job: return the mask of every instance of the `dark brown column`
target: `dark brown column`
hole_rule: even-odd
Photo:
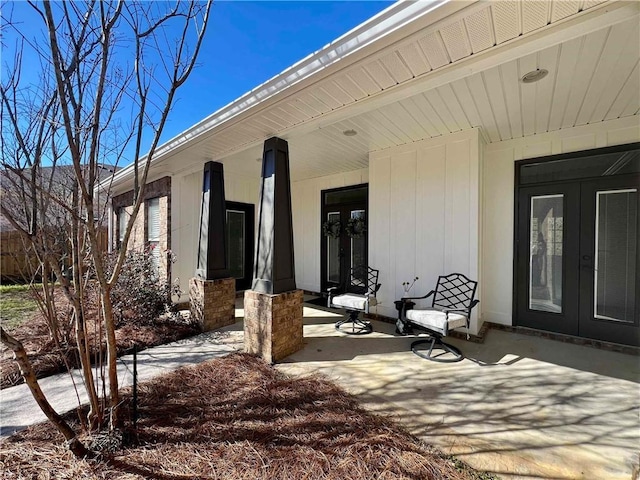
[[[296,290],[295,275],[288,145],[286,141],[275,137],[267,140],[264,145],[255,264],[252,290],[245,292],[244,303],[244,335],[245,351],[260,356],[269,363],[280,361],[303,347],[303,291]]]
[[[226,243],[227,239],[226,224],[226,209],[223,166],[220,162],[206,162],[204,168],[201,207],[200,228],[196,277],[206,280],[220,279],[229,277],[227,261],[227,252]]]
[[[207,162],[204,167],[197,265],[195,277],[190,280],[190,305],[192,315],[205,331],[215,329],[235,323],[235,279],[229,277],[227,254],[226,210],[223,165],[217,162]]]
[[[264,147],[258,219],[258,228],[254,269],[253,290],[261,293],[272,294],[282,293],[296,289],[295,276],[290,180],[288,145],[286,141],[275,136],[265,141]]]

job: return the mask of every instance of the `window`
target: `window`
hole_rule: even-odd
[[[157,276],[159,274],[160,260],[161,256],[160,247],[160,217],[159,198],[152,198],[147,201],[146,206],[147,213],[146,217],[147,223],[147,243],[153,267]]]
[[[128,215],[126,211],[125,207],[121,207],[118,211],[117,216],[118,227],[117,236],[118,241],[116,247],[121,248],[124,241],[125,231],[126,231]]]

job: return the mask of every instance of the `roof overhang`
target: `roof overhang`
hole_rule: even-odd
[[[152,160],[154,171],[181,172],[199,169],[205,160],[245,162],[247,171],[255,170],[255,158],[264,139],[276,135],[292,141],[314,135],[319,142],[330,132],[338,136],[342,124],[410,98],[490,71],[498,66],[520,61],[538,53],[638,17],[640,6],[637,2],[551,1],[541,2],[432,1],[428,2],[398,2],[374,17],[203,120],[161,146]],[[127,183],[134,172],[130,165],[114,177],[114,186]],[[467,120],[460,128],[483,127],[482,120]],[[377,149],[371,143],[359,147],[359,154]],[[424,136],[444,133],[435,129]],[[359,168],[361,159],[353,162],[353,168]],[[190,151],[188,156],[179,155],[186,150]]]

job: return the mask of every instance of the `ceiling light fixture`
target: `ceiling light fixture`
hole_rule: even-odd
[[[521,83],[533,83],[538,81],[542,79],[547,76],[549,70],[543,69],[537,69],[527,73],[521,77]]]
[[[349,137],[357,135],[357,131],[353,129],[349,129],[342,132],[345,136],[349,136]]]

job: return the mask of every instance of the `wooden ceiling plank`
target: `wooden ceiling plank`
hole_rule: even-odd
[[[640,88],[640,61],[636,61],[635,67],[630,74],[614,102],[604,118],[604,120],[609,120],[621,117],[623,112],[627,106],[633,103],[632,99],[639,96]]]
[[[640,58],[640,38],[639,25],[636,19],[631,19],[628,23],[630,27],[626,34],[618,37],[623,46],[619,44],[612,48],[606,48],[603,57],[610,54],[614,57],[614,52],[618,53],[618,59],[612,67],[610,62],[604,65],[598,65],[598,69],[605,69],[600,76],[603,80],[603,85],[601,89],[599,100],[593,102],[594,106],[592,111],[587,120],[587,123],[591,123],[601,121],[609,110],[625,83],[629,75],[633,70],[638,58]],[[614,34],[609,37],[608,44],[616,42]],[[579,125],[583,119],[582,112],[578,117]],[[588,93],[586,102],[591,101]],[[587,109],[583,109],[586,115]],[[593,85],[597,82],[594,79]]]
[[[435,127],[429,118],[425,114],[416,104],[412,97],[404,100],[403,99],[400,103],[404,109],[408,112],[411,117],[423,127],[427,133],[428,137],[434,137],[440,135],[439,131]]]
[[[500,75],[502,87],[512,138],[518,138],[523,136],[522,118],[520,94],[518,67],[518,61],[512,61],[504,64],[499,67],[500,71]]]
[[[463,109],[459,100],[450,84],[446,84],[436,89],[449,109],[456,123],[462,130],[469,129],[472,127]]]
[[[491,107],[495,117],[498,130],[502,140],[513,138],[509,118],[505,101],[503,86],[500,69],[498,67],[488,70],[480,74],[482,76],[484,87],[487,93]]]
[[[436,89],[433,89],[428,91],[424,94],[429,102],[442,120],[450,132],[460,131],[462,128],[455,120],[449,108]]]
[[[455,81],[450,84],[458,99],[462,108],[472,127],[478,127],[482,126],[482,121],[478,112],[474,101],[465,79],[461,79]]]
[[[538,53],[538,62],[539,68],[543,68],[549,71],[548,75],[544,78],[536,83],[536,121],[535,128],[536,134],[546,133],[549,129],[549,121],[551,109],[554,98],[556,78],[560,53],[560,46],[556,45],[546,49]]]
[[[560,56],[556,78],[555,87],[554,98],[549,119],[549,130],[554,131],[560,129],[563,119],[570,97],[570,93],[573,89],[574,76],[578,60],[579,60],[585,37],[580,37],[561,44],[560,51]]]
[[[574,78],[563,120],[561,128],[569,128],[575,126],[578,114],[581,108],[583,103],[597,64],[602,53],[610,28],[596,31],[586,36],[582,50],[576,66]]]
[[[413,99],[418,108],[423,111],[424,115],[427,117],[438,132],[439,135],[444,135],[451,132],[450,131],[424,95],[425,94],[419,94],[415,96],[414,95]]]
[[[535,116],[536,94],[536,84],[525,84],[519,81],[523,130],[523,136],[533,135],[535,132]],[[518,63],[519,67],[519,79],[525,74],[538,69],[537,53],[521,58]]]

